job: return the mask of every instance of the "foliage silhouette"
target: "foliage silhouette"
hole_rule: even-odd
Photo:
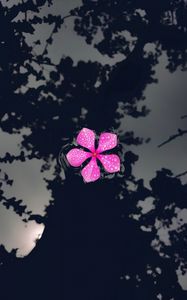
[[[158,145],[158,147],[160,147],[164,146],[164,145],[169,143],[175,139],[181,136],[182,136],[187,133],[187,130],[183,130],[179,128],[178,131],[178,133],[171,136],[165,141]]]
[[[42,16],[40,9],[46,5],[52,5],[54,1],[38,1],[28,0],[8,8],[0,3],[0,25],[7,30],[0,32],[0,79],[2,88],[0,92],[1,106],[1,130],[14,134],[24,128],[30,128],[29,134],[23,136],[20,155],[16,156],[7,153],[0,161],[11,163],[35,158],[44,159],[44,169],[56,160],[62,147],[71,142],[79,129],[83,127],[93,128],[97,131],[114,130],[119,134],[122,145],[138,145],[144,142],[141,138],[134,136],[134,132],[120,133],[119,128],[121,116],[118,110],[119,103],[123,103],[123,114],[136,118],[145,117],[149,112],[145,106],[138,110],[138,102],[144,98],[143,92],[147,85],[157,80],[154,76],[154,69],[162,52],[166,51],[169,60],[168,69],[173,72],[179,67],[185,70],[186,58],[186,5],[183,0],[150,2],[145,0],[139,1],[83,1],[83,5],[73,10],[67,16],[55,15]],[[4,299],[20,298],[55,299],[117,299],[148,299],[181,300],[186,299],[187,293],[179,285],[176,270],[186,271],[186,224],[181,224],[176,230],[171,227],[173,218],[177,218],[177,211],[187,207],[185,203],[187,188],[171,171],[162,168],[150,182],[150,188],[145,188],[143,180],[136,180],[132,172],[138,156],[130,151],[125,153],[122,147],[121,152],[122,164],[125,170],[115,176],[109,182],[107,177],[94,184],[84,184],[79,176],[75,176],[73,170],[65,169],[65,181],[60,176],[61,169],[58,162],[55,167],[54,180],[46,180],[48,189],[52,192],[51,204],[46,210],[45,218],[28,211],[22,200],[6,199],[1,189],[1,201],[6,208],[12,206],[17,214],[24,217],[25,222],[32,220],[45,223],[45,231],[34,250],[26,258],[16,258],[16,248],[9,255],[4,247],[0,248],[1,257],[0,266],[1,294]],[[112,56],[119,53],[123,59],[113,66],[106,65],[96,62],[87,62],[79,61],[76,66],[71,57],[62,57],[59,63],[55,65],[49,54],[49,46],[55,42],[55,33],[59,31],[67,18],[72,18],[77,34],[85,37],[87,43],[93,43],[100,53]],[[52,27],[45,44],[38,38],[30,46],[27,40],[28,34],[34,37],[35,27],[45,23]],[[171,244],[166,246],[158,235],[157,222],[168,230]],[[153,209],[145,214],[138,205],[139,201],[145,202],[149,198],[153,200]],[[1,180],[13,184],[6,174]],[[36,82],[31,87],[31,75]],[[151,42],[154,50],[148,47]],[[35,51],[36,45],[41,51]]]

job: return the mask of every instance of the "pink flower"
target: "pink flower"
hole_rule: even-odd
[[[104,168],[107,172],[112,173],[120,171],[120,159],[118,155],[114,154],[100,154],[103,152],[115,148],[117,145],[117,138],[116,134],[106,132],[101,134],[99,140],[98,147],[99,148],[95,149],[95,132],[87,128],[83,128],[79,133],[76,140],[77,144],[83,147],[88,149],[90,152],[85,151],[81,149],[75,148],[71,149],[67,154],[66,157],[70,165],[74,167],[78,167],[82,165],[83,162],[89,158],[91,158],[87,165],[82,169],[81,174],[83,177],[85,182],[91,182],[95,181],[100,178],[100,168],[98,167],[97,160],[101,162]]]

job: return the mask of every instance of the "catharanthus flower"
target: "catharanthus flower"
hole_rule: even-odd
[[[117,138],[116,134],[105,132],[100,135],[97,149],[95,149],[95,132],[87,128],[83,128],[79,133],[76,140],[77,144],[89,150],[89,152],[83,150],[78,148],[73,148],[67,153],[66,157],[70,165],[74,167],[80,167],[85,160],[90,159],[87,165],[82,169],[81,174],[86,182],[91,182],[95,181],[100,178],[100,169],[97,163],[97,159],[101,162],[104,168],[107,172],[112,173],[120,171],[120,160],[118,155],[114,154],[100,154],[107,150],[114,149],[117,145]]]

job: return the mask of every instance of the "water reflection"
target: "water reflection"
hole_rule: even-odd
[[[139,159],[133,169],[133,174],[138,178],[143,178],[146,186],[149,186],[149,180],[155,176],[157,170],[161,169],[162,167],[170,169],[177,175],[185,171],[185,167],[187,164],[187,158],[186,154],[187,148],[187,140],[185,135],[158,149],[159,144],[168,139],[168,137],[176,133],[177,129],[180,128],[185,129],[187,124],[185,119],[180,118],[187,109],[186,100],[187,90],[185,82],[186,82],[186,73],[179,70],[174,73],[170,73],[166,68],[168,62],[165,53],[159,58],[159,63],[155,68],[155,78],[158,78],[158,84],[150,84],[144,91],[145,100],[139,103],[139,108],[140,110],[142,105],[146,105],[150,111],[149,115],[145,118],[141,118],[135,119],[126,115],[121,118],[120,128],[123,134],[126,131],[134,131],[135,136],[141,136],[144,140],[151,138],[149,142],[138,146],[138,147],[131,145],[130,146],[126,145],[125,148],[134,152],[139,155]],[[181,177],[181,179],[185,184],[187,181],[187,175]],[[120,109],[121,113],[123,114],[123,109]]]
[[[14,209],[11,207],[8,209],[3,205],[4,201],[0,202],[0,244],[3,244],[9,253],[13,249],[18,249],[16,255],[19,256],[26,256],[35,246],[35,240],[42,235],[45,226],[36,222],[38,220],[35,216],[45,216],[46,212],[45,210],[51,199],[51,194],[47,187],[46,179],[52,179],[54,170],[54,162],[51,162],[49,170],[41,172],[42,167],[45,161],[37,159],[27,159],[23,161],[16,160],[12,162],[1,162],[1,179],[6,174],[12,182],[12,185],[8,185],[4,180],[1,187],[3,191],[3,196],[7,199],[11,199],[14,197],[23,202],[19,203],[24,207],[26,204],[26,208],[21,216],[15,213]],[[8,153],[14,157],[19,156],[21,150],[20,148],[23,137],[29,134],[30,130],[25,128],[19,133],[11,135],[1,131],[0,137],[2,146],[1,147],[1,157],[5,157],[6,153]],[[30,218],[36,219],[36,221],[29,221]]]
[[[178,278],[183,283],[186,270],[186,176],[176,176],[185,171],[186,136],[185,135],[160,148],[157,146],[184,125],[186,120],[180,118],[187,112],[185,100],[187,93],[184,77],[186,52],[185,48],[187,27],[186,22],[186,4],[182,1],[158,1],[153,7],[150,1],[142,1],[136,6],[134,1],[64,1],[64,11],[60,1],[54,1],[54,5],[50,6],[53,1],[44,1],[39,10],[28,2],[20,2],[19,6],[7,11],[4,0],[1,17],[2,25],[9,33],[0,35],[1,50],[0,63],[0,77],[3,88],[0,95],[3,102],[1,114],[1,140],[3,146],[1,156],[1,241],[9,251],[13,248],[19,248],[17,254],[26,258],[12,260],[13,254],[5,255],[4,264],[0,271],[5,270],[3,288],[7,286],[9,274],[16,274],[16,279],[11,283],[18,287],[17,282],[23,282],[22,288],[30,291],[28,278],[37,285],[41,294],[52,290],[55,300],[61,292],[63,281],[65,293],[71,300],[81,295],[81,299],[88,299],[87,289],[93,291],[93,300],[98,299],[98,291],[102,299],[109,297],[113,299],[119,294],[121,299],[127,298],[138,299],[186,299],[186,294],[178,283]],[[78,175],[58,165],[58,157],[61,149],[67,142],[72,140],[78,130],[83,127],[87,127],[99,131],[114,129],[121,138],[122,162],[125,172],[111,178],[105,178],[94,185],[84,185]],[[45,222],[45,230],[42,237],[33,251],[27,255],[43,231]],[[72,5],[78,7],[71,12]],[[62,8],[64,14],[58,15]],[[6,51],[14,47],[15,51]],[[47,14],[53,11],[55,15]]]
[[[44,225],[42,224],[38,224],[34,221],[30,221],[27,223],[22,222],[19,216],[18,216],[11,210],[4,209],[1,205],[0,231],[1,244],[3,244],[8,252],[12,252],[12,249],[17,249],[16,254],[17,257],[23,257],[29,254],[31,251],[36,245],[37,240],[41,238],[44,229]]]

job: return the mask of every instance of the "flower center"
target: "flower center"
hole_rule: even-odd
[[[97,152],[95,150],[92,154],[93,157],[97,157]]]

